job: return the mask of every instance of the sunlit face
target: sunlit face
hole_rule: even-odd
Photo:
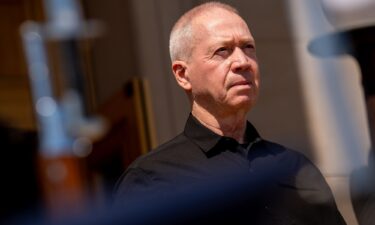
[[[216,110],[221,113],[232,113],[242,109],[248,111],[255,104],[259,90],[259,70],[256,56],[255,43],[246,23],[237,15],[220,9],[219,9],[217,13],[213,12],[202,16],[198,18],[194,26],[194,31],[196,35],[196,41],[191,56],[186,65],[186,75],[190,83],[190,92],[194,103],[204,107],[208,110]]]

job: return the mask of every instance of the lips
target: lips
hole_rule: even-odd
[[[230,86],[230,87],[239,86],[247,85],[247,86],[251,85],[251,82],[250,82],[246,80],[240,80],[242,81],[237,81],[232,83]]]

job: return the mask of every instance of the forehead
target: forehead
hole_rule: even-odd
[[[218,40],[229,41],[233,39],[241,39],[241,41],[253,41],[252,35],[245,21],[238,15],[234,13],[221,9],[214,9],[197,17],[193,23],[195,28],[195,33],[196,38],[204,40]]]

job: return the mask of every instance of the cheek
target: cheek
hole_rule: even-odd
[[[205,74],[201,73],[196,73],[190,80],[193,95],[201,95],[207,92],[207,90],[211,88],[212,87],[212,83],[211,82]]]
[[[225,90],[226,88],[228,76],[231,72],[231,64],[230,60],[227,60],[223,62],[218,66],[216,67],[214,72],[215,80],[216,84],[221,86],[222,90]]]
[[[226,90],[226,79],[227,75],[230,70],[230,63],[226,62],[206,62],[208,61],[202,63],[204,64],[195,65],[194,70],[190,70],[191,74],[190,80],[193,89],[193,93],[207,94],[220,97],[220,96],[225,94]]]

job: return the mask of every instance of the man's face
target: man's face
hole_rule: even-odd
[[[218,9],[218,13],[210,13],[197,18],[196,23],[193,25],[196,39],[191,56],[187,63],[186,70],[186,74],[191,85],[191,92],[194,103],[199,105],[208,110],[219,110],[220,113],[232,113],[240,110],[244,110],[248,111],[255,104],[259,90],[259,70],[256,56],[255,43],[246,23],[238,16],[238,15]]]

